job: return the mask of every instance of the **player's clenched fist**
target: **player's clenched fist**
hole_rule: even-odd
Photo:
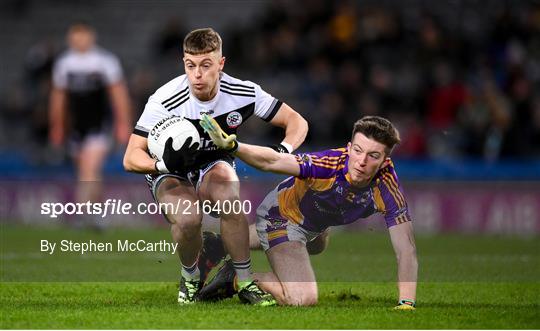
[[[200,123],[201,127],[208,133],[214,144],[220,148],[232,153],[236,151],[238,147],[238,143],[234,134],[229,135],[224,132],[216,121],[211,117],[205,114],[203,114]]]
[[[195,161],[197,150],[199,146],[199,142],[192,143],[192,137],[188,137],[180,149],[176,151],[173,147],[173,138],[170,136],[166,142],[163,154],[163,159],[155,163],[156,170],[161,173],[184,173],[188,171],[190,167],[192,167]]]

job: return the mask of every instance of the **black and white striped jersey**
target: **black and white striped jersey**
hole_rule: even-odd
[[[96,47],[84,53],[69,50],[62,54],[55,63],[53,70],[53,85],[57,88],[65,90],[67,94],[72,128],[81,134],[85,134],[90,131],[99,129],[104,126],[104,122],[110,118],[110,106],[107,91],[107,87],[118,82],[123,79],[122,69],[116,56],[102,48]]]
[[[201,150],[212,151],[215,157],[211,157],[207,161],[213,158],[218,159],[222,153],[217,148],[199,124],[199,120],[204,113],[215,119],[226,133],[231,134],[236,133],[237,129],[254,114],[266,121],[270,121],[275,115],[281,106],[282,102],[268,94],[258,85],[250,81],[243,81],[230,76],[222,72],[219,81],[218,91],[215,97],[209,101],[199,101],[191,92],[187,75],[179,76],[159,88],[154,94],[150,96],[145,108],[136,125],[134,133],[147,138],[149,132],[158,121],[171,116],[181,116],[193,123],[198,130],[201,137]]]

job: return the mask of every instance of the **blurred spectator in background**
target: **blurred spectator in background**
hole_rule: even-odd
[[[99,201],[101,197],[101,188],[102,168],[111,145],[111,129],[118,144],[126,144],[131,133],[131,106],[120,63],[114,55],[96,45],[96,34],[93,28],[87,24],[77,23],[70,27],[67,34],[68,50],[54,63],[53,78],[53,86],[50,98],[50,125],[49,138],[52,145],[59,148],[67,143],[76,168],[79,186],[77,201]]]
[[[44,158],[53,161],[54,156],[47,147],[49,125],[48,114],[48,102],[51,89],[52,75],[52,71],[55,59],[58,54],[57,46],[53,39],[49,37],[42,40],[33,45],[27,53],[25,59],[25,86],[27,90],[27,95],[30,113],[28,114],[30,119],[32,142],[35,142],[32,155],[37,160]]]

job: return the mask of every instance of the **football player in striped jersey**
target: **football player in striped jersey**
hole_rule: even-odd
[[[92,201],[97,202],[103,198],[102,185],[103,166],[112,145],[112,137],[120,145],[124,146],[130,137],[132,116],[131,104],[122,68],[119,59],[115,55],[96,44],[97,34],[92,26],[85,23],[75,23],[69,27],[66,38],[69,47],[55,62],[52,75],[52,88],[50,93],[49,120],[50,125],[49,138],[51,145],[57,148],[67,145],[69,153],[72,158],[77,175],[76,200],[80,202]],[[104,223],[98,220],[93,220],[93,225],[101,229]]]
[[[239,199],[239,181],[234,166],[234,157],[217,147],[199,125],[199,121],[203,115],[211,116],[219,123],[225,132],[232,134],[253,115],[285,130],[285,136],[282,142],[274,146],[275,150],[290,153],[304,141],[308,128],[307,122],[289,106],[272,96],[255,83],[235,78],[223,72],[225,58],[222,54],[222,40],[218,33],[211,28],[192,30],[186,37],[183,44],[183,60],[185,73],[162,86],[150,97],[129,141],[124,158],[125,170],[147,174],[147,180],[156,201],[176,204],[180,200],[190,206],[197,206],[197,202],[212,202],[235,201]],[[178,302],[182,304],[194,302],[208,271],[206,257],[200,255],[202,245],[201,228],[204,209],[193,208],[184,212],[166,214],[166,218],[171,224],[171,234],[180,247],[179,253],[181,264],[181,280]],[[218,215],[221,219],[221,236],[231,257],[240,288],[239,295],[247,302],[260,305],[268,305],[275,302],[272,297],[259,289],[252,279],[249,246],[249,232],[246,218],[243,213],[222,213]],[[202,141],[194,143],[200,146],[195,155],[191,155],[188,149],[175,150],[170,147],[167,160],[156,161],[149,156],[147,148],[147,135],[157,122],[173,115],[183,117],[193,123],[199,131]]]
[[[412,223],[405,198],[390,155],[395,145],[400,142],[399,133],[390,121],[378,116],[365,116],[355,123],[350,142],[345,147],[319,152],[294,155],[278,153],[269,148],[236,142],[236,135],[228,135],[221,130],[218,123],[209,117],[203,117],[201,124],[217,146],[231,153],[250,165],[262,170],[291,176],[282,182],[267,195],[257,210],[256,230],[261,244],[266,253],[273,272],[256,274],[259,286],[276,298],[281,305],[312,305],[318,303],[317,284],[305,244],[325,237],[328,227],[348,224],[376,213],[383,214],[397,258],[399,295],[397,309],[414,309],[416,297],[417,262]],[[220,293],[231,295],[234,291],[234,280],[229,275],[230,264],[226,263],[213,280],[201,290],[201,298],[219,299]]]

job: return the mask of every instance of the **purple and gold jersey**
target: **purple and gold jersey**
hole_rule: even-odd
[[[292,222],[309,231],[320,232],[330,226],[344,225],[369,216],[377,212],[382,213],[388,227],[411,220],[401,186],[391,161],[389,165],[379,170],[369,185],[362,188],[357,188],[351,185],[348,170],[348,160],[349,156],[345,147],[316,153],[300,154],[295,156],[300,168],[300,175],[296,177],[289,177],[278,185],[268,196],[273,195],[271,199],[264,199],[268,202],[273,201],[272,205],[267,203],[264,217],[268,220],[280,220]]]

